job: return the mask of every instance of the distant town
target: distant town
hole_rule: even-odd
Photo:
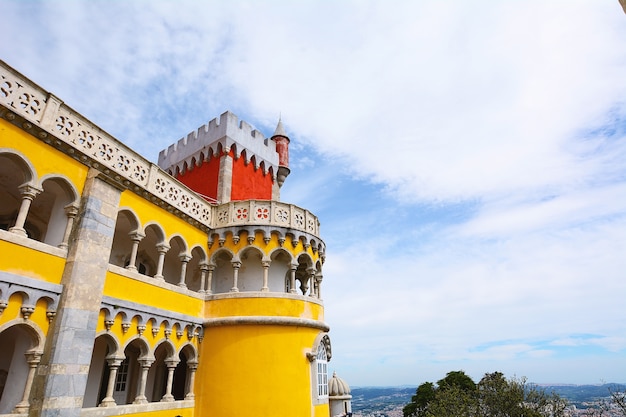
[[[548,392],[554,392],[568,401],[566,416],[571,417],[624,417],[611,401],[610,390],[616,388],[623,390],[625,384],[604,384],[602,385],[540,385]],[[353,417],[403,417],[403,408],[415,393],[416,387],[352,387],[352,403]]]

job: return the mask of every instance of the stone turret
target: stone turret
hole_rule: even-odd
[[[289,146],[290,140],[286,134],[281,120],[280,118],[271,140],[276,143],[276,150],[279,156],[279,166],[277,176],[277,181],[280,188],[286,178],[290,173],[289,164]]]
[[[352,399],[350,387],[345,381],[337,376],[334,371],[332,378],[328,381],[328,385],[330,412],[331,417],[338,416],[352,415],[351,400]]]

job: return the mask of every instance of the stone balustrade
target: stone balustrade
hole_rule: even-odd
[[[209,229],[246,225],[265,225],[293,229],[319,237],[319,222],[312,213],[296,206],[282,202],[253,200],[213,205],[208,202],[164,171],[107,133],[74,110],[64,104],[61,100],[32,82],[0,60],[0,117],[16,122],[16,115],[23,119],[22,127],[47,142],[78,160],[95,168],[147,199],[154,201],[158,198],[173,212],[182,214]]]

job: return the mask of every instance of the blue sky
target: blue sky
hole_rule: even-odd
[[[434,1],[187,1],[31,1],[1,0],[0,57],[129,146],[156,162],[157,152],[228,109],[270,136],[280,115],[291,138],[291,175],[284,184],[281,199],[308,208],[320,217],[327,253],[322,290],[333,344],[331,368],[352,385],[397,385],[439,380],[448,371],[462,369],[478,380],[485,372],[499,371],[541,383],[626,382],[626,16],[616,0]]]

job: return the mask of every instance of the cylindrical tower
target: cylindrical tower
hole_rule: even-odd
[[[322,266],[324,259],[324,245],[319,236],[319,223],[317,218],[307,210],[279,201],[279,189],[289,172],[289,139],[280,120],[270,141],[230,113],[225,113],[218,122],[213,121],[161,153],[159,160],[162,167],[174,173],[191,188],[199,192],[216,189],[218,202],[214,210],[213,227],[208,233],[208,261],[205,280],[204,334],[196,378],[195,398],[198,415],[229,417],[262,416],[281,417],[329,417],[327,364],[332,356],[321,296]],[[220,155],[219,167],[216,158],[206,155]],[[268,184],[268,174],[273,182]]]
[[[322,275],[323,246],[315,235],[275,226],[263,227],[247,224],[239,226],[230,226],[217,230],[210,243],[210,256],[203,343],[200,354],[202,358],[196,387],[196,400],[200,415],[240,416],[329,416],[327,363],[332,355],[320,296]],[[280,213],[281,204],[275,202],[273,212],[268,205],[268,216]],[[256,201],[254,213],[265,213],[264,203]],[[312,214],[305,212],[310,219]]]

